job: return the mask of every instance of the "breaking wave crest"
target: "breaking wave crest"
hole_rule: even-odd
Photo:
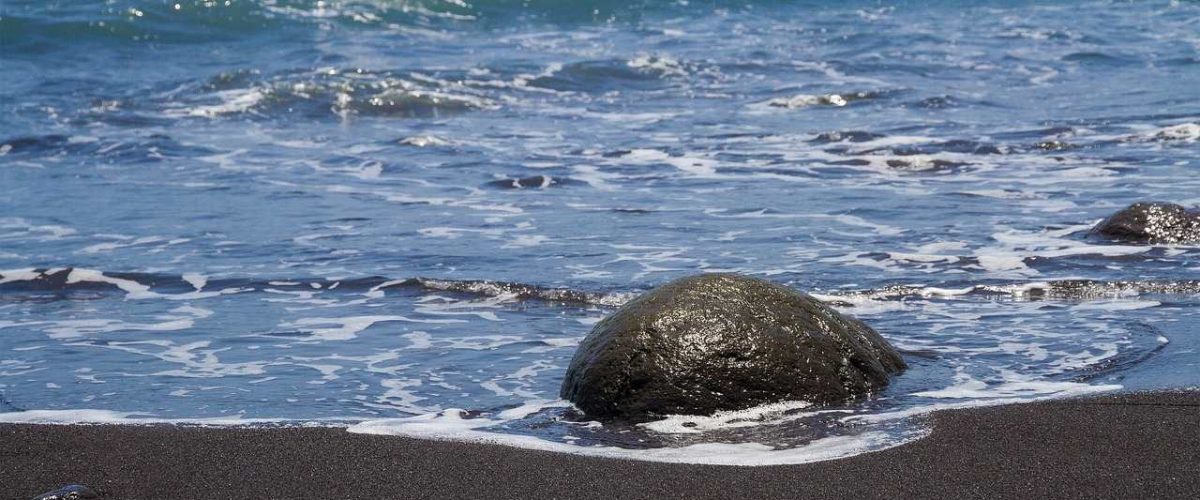
[[[629,294],[617,292],[612,293],[583,291],[521,283],[487,280],[459,280],[418,277],[395,279],[380,277],[367,277],[338,280],[323,278],[289,278],[271,279],[225,278],[212,279],[190,274],[177,275],[146,273],[107,272],[78,268],[0,270],[0,293],[68,293],[76,291],[122,291],[132,298],[201,298],[225,294],[256,292],[272,289],[296,288],[382,296],[388,291],[449,292],[482,297],[494,297],[514,301],[538,301],[576,305],[619,306],[629,299]]]
[[[845,291],[816,295],[826,301],[838,305],[851,307],[861,301],[897,301],[913,298],[954,298],[973,297],[1024,300],[1058,299],[1065,300],[1082,300],[1131,297],[1149,294],[1188,295],[1200,294],[1200,280],[1139,280],[1121,281],[1085,280],[1059,280],[1023,283],[969,284],[959,287],[911,285],[896,285],[873,290]]]
[[[107,272],[78,268],[54,268],[50,269],[23,269],[0,271],[0,293],[68,293],[74,291],[121,291],[134,298],[171,297],[192,298],[293,287],[381,296],[387,292],[405,290],[420,293],[449,292],[480,297],[494,297],[514,301],[537,301],[562,304],[619,307],[643,290],[611,291],[592,291],[495,280],[467,280],[422,277],[392,278],[375,276],[343,279],[300,277],[266,279],[256,278],[207,278],[194,274],[177,275],[129,272]],[[1136,297],[1151,294],[1174,295],[1200,295],[1200,280],[1057,280],[1051,281],[948,285],[894,285],[875,289],[811,293],[816,297],[837,307],[854,307],[868,302],[901,301],[912,298],[945,300],[975,298],[1021,300],[1087,300]]]

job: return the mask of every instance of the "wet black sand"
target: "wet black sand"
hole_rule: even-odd
[[[106,498],[668,498],[931,498],[987,497],[992,498],[1195,498],[1200,491],[1200,391],[1122,395],[934,413],[931,419],[934,430],[929,437],[903,446],[845,459],[796,466],[740,467],[681,465],[591,458],[495,446],[352,434],[338,429],[224,429],[165,426],[61,426],[0,424],[0,498],[26,499],[69,483],[85,483]]]

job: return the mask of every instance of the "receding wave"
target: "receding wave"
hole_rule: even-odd
[[[545,74],[529,80],[529,86],[551,90],[592,93],[602,93],[617,90],[657,90],[667,87],[669,77],[685,77],[699,70],[672,58],[662,57],[640,56],[627,61],[619,59],[594,61],[583,61],[566,64],[553,68]]]
[[[415,277],[395,279],[375,276],[340,280],[301,277],[268,279],[234,278],[209,279],[198,275],[177,275],[150,273],[104,272],[79,268],[54,268],[0,271],[0,293],[62,293],[96,291],[120,291],[138,298],[172,298],[201,298],[223,294],[242,293],[298,287],[320,290],[379,295],[388,291],[447,292],[486,297],[500,297],[515,301],[539,301],[575,305],[619,306],[629,299],[628,294],[619,292],[594,292],[541,286],[532,284],[487,280],[461,280]]]
[[[350,431],[509,443],[559,451],[648,460],[743,464],[788,463],[835,457],[898,444],[918,437],[925,431],[905,419],[937,409],[1033,400],[1114,390],[1113,378],[1157,355],[1170,340],[1147,320],[1111,317],[1111,312],[1158,307],[1156,300],[1122,300],[1044,308],[1035,299],[1057,297],[1076,300],[1136,294],[1200,294],[1200,281],[1064,281],[969,284],[954,288],[911,285],[817,295],[843,306],[904,303],[914,298],[929,299],[907,313],[867,313],[885,334],[909,324],[909,334],[890,337],[910,360],[910,371],[897,378],[884,397],[868,397],[826,407],[794,401],[703,417],[680,415],[645,424],[593,423],[550,395],[560,381],[557,374],[587,325],[598,319],[601,310],[543,311],[553,322],[545,333],[530,333],[527,325],[508,325],[495,315],[502,304],[525,300],[572,306],[615,307],[628,301],[634,291],[590,291],[502,281],[379,277],[332,279],[295,276],[224,278],[194,274],[107,272],[78,268],[0,270],[0,304],[24,301],[90,300],[116,293],[128,299],[182,300],[261,292],[269,296],[258,309],[278,303],[281,295],[346,294],[316,308],[288,308],[283,316],[229,337],[198,341],[181,333],[222,315],[228,303],[202,307],[199,302],[159,311],[149,318],[72,318],[0,323],[15,334],[45,335],[67,346],[137,363],[119,363],[152,374],[176,376],[172,397],[201,399],[214,379],[253,384],[255,393],[295,399],[297,387],[305,387],[313,398],[335,389],[362,392],[356,400],[342,395],[327,417],[353,423]],[[0,400],[0,419],[27,421],[89,421],[97,413],[29,406],[23,399]],[[523,362],[512,371],[480,380],[476,374],[496,357],[471,357],[466,354],[492,349]],[[145,380],[141,374],[83,371],[66,375],[95,383],[94,374],[122,389]],[[1045,329],[1066,314],[1081,327],[1045,336]],[[463,337],[462,328],[470,316],[489,323],[486,333]],[[1026,320],[980,324],[976,311],[991,317],[1022,317]],[[392,296],[414,310],[375,309]],[[267,416],[283,422],[288,414],[273,409],[244,417]],[[975,300],[966,316],[946,308]],[[446,402],[434,398],[447,388],[462,395]],[[414,328],[377,329],[380,323],[404,323]],[[503,299],[477,302],[446,294]],[[830,442],[844,443],[831,455],[822,454]],[[371,338],[382,342],[357,352]],[[313,415],[305,412],[298,421],[311,423]],[[12,366],[13,373],[38,366]]]
[[[70,136],[55,134],[18,136],[0,139],[0,151],[13,158],[53,156],[57,154],[88,155],[102,156],[109,160],[132,164],[161,160],[165,158],[212,154],[216,153],[213,149],[201,146],[183,144],[168,135],[155,133],[141,138],[124,140],[113,143],[104,143],[92,137]]]
[[[230,115],[273,117],[290,114],[315,118],[330,117],[346,117],[351,115],[400,118],[436,118],[477,110],[494,109],[499,105],[478,90],[449,81],[422,75],[328,68],[309,71],[294,71],[263,78],[253,72],[222,73],[183,95],[172,96],[164,111],[167,116],[215,118]]]
[[[897,285],[875,289],[837,292],[818,295],[825,300],[840,305],[850,307],[861,301],[897,301],[912,298],[947,298],[972,297],[1029,300],[1057,299],[1066,300],[1085,300],[1127,297],[1151,294],[1178,295],[1191,295],[1200,294],[1200,280],[1117,280],[1113,281],[1097,280],[1059,280],[1022,283],[966,284],[959,287],[950,286]]]
[[[1129,346],[1112,356],[1075,370],[1071,380],[1079,382],[1086,382],[1100,379],[1131,368],[1144,362],[1160,353],[1168,344],[1161,332],[1152,325],[1142,322],[1131,321],[1126,323],[1125,327],[1137,341],[1131,342]]]

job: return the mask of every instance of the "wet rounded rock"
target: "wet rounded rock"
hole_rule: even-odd
[[[1180,205],[1160,202],[1137,202],[1114,214],[1098,224],[1091,230],[1090,234],[1116,240],[1141,243],[1187,244],[1200,243],[1200,210],[1190,210]]]
[[[841,401],[888,385],[889,376],[907,367],[899,355],[878,333],[860,321],[841,314],[811,296],[768,281],[731,274],[704,274],[675,280],[639,296],[597,324],[580,345],[570,364],[560,394],[591,417],[641,419],[672,414],[704,415],[723,410],[737,410],[777,401],[800,400],[822,403]]]

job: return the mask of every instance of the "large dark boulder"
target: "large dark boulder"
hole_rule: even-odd
[[[1137,202],[1111,216],[1098,224],[1091,230],[1091,234],[1122,241],[1142,243],[1185,244],[1200,243],[1200,210],[1189,210],[1177,204],[1157,202]]]
[[[590,416],[601,418],[619,417],[637,420],[670,414],[709,414],[721,410],[737,410],[771,402],[802,400],[823,403],[843,400],[887,385],[889,375],[906,368],[904,361],[880,335],[862,322],[839,313],[813,297],[767,281],[731,274],[703,274],[673,281],[641,295],[599,323],[581,343],[567,371],[560,394]]]

